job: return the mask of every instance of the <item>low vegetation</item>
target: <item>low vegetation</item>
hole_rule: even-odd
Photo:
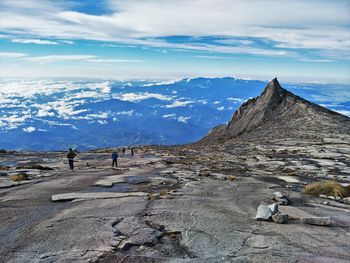
[[[338,183],[338,182],[331,180],[332,181],[318,182],[314,182],[305,186],[304,193],[309,194],[313,196],[318,196],[322,194],[324,195],[338,197],[344,198],[345,197],[350,196],[350,188],[349,186],[345,187]]]
[[[0,170],[7,170],[10,168],[7,166],[0,165]]]
[[[16,181],[16,182],[25,180],[29,180],[29,178],[28,174],[24,173],[19,173],[21,174],[18,174],[10,176],[10,178],[12,181]]]
[[[169,189],[161,189],[159,193],[160,196],[164,196],[168,194],[170,191]]]
[[[232,181],[236,180],[236,177],[232,175],[231,175],[227,177],[227,180]]]
[[[4,149],[0,149],[0,153],[6,153],[8,152]]]

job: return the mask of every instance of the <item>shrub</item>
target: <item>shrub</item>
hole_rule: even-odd
[[[29,178],[28,174],[24,173],[19,173],[21,174],[13,175],[9,178],[13,181],[18,181],[29,180]]]
[[[333,181],[327,181],[325,182],[316,182],[309,184],[305,186],[304,193],[309,194],[314,196],[318,196],[322,194],[329,196],[341,197],[345,197],[349,195],[349,190],[338,183],[339,182]]]
[[[0,153],[6,153],[8,152],[4,149],[0,149]]]

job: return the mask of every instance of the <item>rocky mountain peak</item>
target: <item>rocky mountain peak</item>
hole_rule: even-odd
[[[238,110],[234,113],[232,118],[227,125],[221,125],[211,130],[207,136],[201,141],[206,141],[225,140],[233,138],[247,138],[257,140],[264,138],[269,138],[301,136],[305,134],[315,134],[323,130],[327,132],[336,127],[347,130],[347,133],[350,128],[350,119],[347,117],[308,101],[288,91],[281,86],[275,77],[267,85],[261,95],[257,97],[244,102]]]

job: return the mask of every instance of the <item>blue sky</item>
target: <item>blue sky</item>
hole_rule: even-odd
[[[71,78],[138,79],[175,79],[199,76],[230,76],[268,80],[275,76],[284,81],[307,82],[329,82],[350,83],[350,1],[302,0],[287,1],[263,0],[191,0],[165,1],[153,0],[86,0],[82,1],[64,0],[0,0],[0,77],[49,78]]]

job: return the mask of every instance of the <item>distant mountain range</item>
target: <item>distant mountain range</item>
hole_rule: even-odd
[[[179,144],[193,142],[200,139],[213,127],[226,122],[230,120],[234,111],[247,100],[260,94],[266,82],[254,80],[245,80],[228,77],[226,78],[198,78],[167,82],[145,81],[81,81],[51,80],[0,80],[0,148],[11,149],[36,150],[59,150],[72,147],[84,150],[93,148],[143,144]],[[291,85],[283,86],[300,96],[346,115],[350,115],[350,102],[349,87],[344,85],[323,85],[319,84]]]

